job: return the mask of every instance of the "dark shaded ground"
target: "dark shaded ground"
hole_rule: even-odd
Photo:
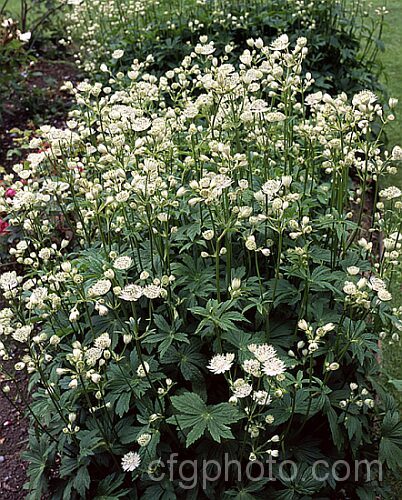
[[[19,136],[16,132],[11,132],[15,128],[23,131],[28,130],[33,131],[43,123],[50,123],[55,126],[62,123],[71,104],[71,97],[65,92],[59,90],[64,81],[76,81],[78,76],[76,67],[69,61],[39,61],[31,67],[25,83],[24,91],[18,95],[10,95],[9,100],[5,104],[5,109],[0,126],[0,166],[8,170],[24,155],[14,140]]]
[[[7,396],[1,390],[0,395],[0,496],[1,500],[15,500],[24,499],[26,494],[22,488],[26,480],[26,464],[21,460],[20,455],[25,448],[27,440],[28,419],[24,415],[25,410],[23,402],[16,389],[14,383],[8,384],[4,376],[0,376],[1,386],[2,390],[7,385],[11,389]],[[19,387],[26,398],[27,377],[24,373],[20,373],[18,383]],[[7,368],[12,370],[15,361],[11,360],[5,363]]]
[[[11,95],[5,106],[6,110],[0,123],[0,168],[7,172],[11,171],[11,167],[25,156],[26,152],[18,141],[20,134],[11,129],[28,130],[33,133],[42,123],[49,123],[56,126],[61,125],[65,119],[68,110],[71,104],[69,95],[59,90],[62,83],[69,80],[74,82],[78,79],[77,71],[72,63],[63,61],[38,61],[31,69],[27,78],[25,92],[20,95]],[[0,374],[0,389],[9,384],[11,391],[6,395],[0,390],[0,500],[17,500],[26,498],[26,492],[22,489],[27,479],[26,472],[26,464],[19,456],[26,447],[29,421],[25,414],[25,406],[22,399],[26,399],[28,379],[25,373],[20,372],[18,382],[22,397],[18,393],[13,382],[8,384],[5,376]],[[5,368],[13,370],[14,363],[20,359],[20,353],[14,353],[15,359],[11,359],[5,363]],[[5,306],[0,300],[0,308]]]

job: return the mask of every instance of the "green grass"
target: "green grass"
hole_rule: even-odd
[[[399,103],[396,110],[396,119],[388,129],[388,147],[391,148],[396,145],[402,145],[402,83],[401,79],[402,75],[402,0],[387,0],[386,5],[389,13],[386,17],[386,24],[384,28],[383,40],[385,44],[385,50],[380,56],[380,61],[384,67],[383,83],[387,86],[389,96],[399,99]],[[389,346],[385,342],[384,349],[384,369],[387,376],[394,379],[402,380],[402,344]],[[402,305],[402,291],[399,277],[394,288],[393,293],[398,305]],[[402,168],[397,175],[389,178],[385,183],[397,185],[402,189]],[[378,0],[374,0],[374,5],[380,7],[384,5],[384,1]],[[402,404],[402,393],[399,392],[398,399]]]
[[[383,39],[385,46],[385,51],[380,55],[380,59],[384,67],[385,72],[383,80],[388,89],[390,97],[394,97],[399,99],[399,103],[396,111],[397,116],[396,120],[389,129],[388,140],[389,138],[389,146],[392,147],[397,144],[401,146],[402,140],[402,84],[401,80],[402,72],[402,0],[388,0],[388,2],[381,0],[374,0],[374,5],[379,7],[386,4],[389,13],[386,17],[386,24],[384,28]],[[402,186],[402,170],[398,176],[399,185]]]
[[[10,13],[15,16],[19,15],[21,10],[21,1],[19,0],[9,0],[6,7],[6,10]],[[1,5],[3,3],[2,1]]]

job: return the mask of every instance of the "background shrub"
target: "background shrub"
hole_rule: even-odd
[[[294,43],[299,36],[306,37],[310,48],[309,55],[304,65],[305,72],[311,72],[315,80],[315,88],[335,93],[345,91],[352,94],[363,89],[377,87],[378,63],[375,64],[377,52],[382,47],[381,38],[384,13],[382,9],[373,10],[366,1],[312,0],[252,0],[247,2],[239,0],[171,1],[136,0],[130,1],[113,0],[109,2],[85,0],[74,6],[67,21],[70,38],[78,52],[78,62],[90,73],[99,72],[100,65],[110,60],[113,65],[112,55],[115,49],[124,50],[124,57],[117,62],[120,69],[128,69],[134,58],[141,60],[152,56],[152,64],[149,69],[160,75],[180,64],[184,56],[189,55],[201,35],[207,35],[216,42],[216,56],[224,55],[227,44],[232,44],[233,48],[228,56],[229,62],[236,61],[248,39],[262,37],[267,41],[272,40],[282,33],[288,33]]]

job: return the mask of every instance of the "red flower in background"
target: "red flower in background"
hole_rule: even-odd
[[[7,222],[0,218],[0,236],[3,236],[7,234],[8,233],[8,229],[9,225],[8,222]]]
[[[15,196],[16,192],[14,189],[10,188],[8,188],[5,193],[5,197],[8,198],[13,198]]]

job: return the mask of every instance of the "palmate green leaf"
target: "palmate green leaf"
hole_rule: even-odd
[[[173,482],[166,479],[161,482],[152,486],[148,487],[145,491],[141,496],[141,500],[177,500],[177,498],[174,487]]]
[[[238,330],[234,336],[231,332],[222,334],[222,338],[228,343],[236,348],[238,355],[240,363],[241,362],[252,357],[250,352],[248,349],[248,345],[255,343],[264,343],[266,336],[265,332],[257,332],[249,333],[242,331]]]
[[[343,440],[344,440],[342,432],[340,426],[338,422],[338,416],[334,408],[333,408],[328,401],[324,408],[324,412],[326,413],[331,432],[333,441],[339,450],[343,448]]]
[[[379,457],[382,462],[387,464],[392,470],[396,471],[400,468],[402,461],[402,454],[401,445],[397,444],[389,438],[383,437],[380,443]]]
[[[21,456],[29,464],[28,469],[28,473],[30,480],[30,485],[31,489],[38,493],[37,498],[41,498],[41,493],[47,484],[47,479],[45,473],[49,458],[52,452],[52,445],[49,444],[49,437],[43,433],[38,441],[37,436],[31,433],[29,443],[29,450],[22,453]]]
[[[86,497],[86,492],[88,489],[90,485],[91,480],[90,477],[88,470],[86,466],[82,466],[84,467],[80,467],[74,477],[73,483],[73,487],[76,489],[82,499]]]
[[[322,440],[319,438],[313,436],[313,435],[304,434],[301,436],[299,436],[298,441],[292,447],[292,453],[298,463],[302,462],[307,464],[312,465],[319,460],[325,459],[327,457],[321,452],[322,444]]]
[[[206,421],[197,419],[192,430],[189,432],[186,438],[186,446],[188,447],[202,437],[207,427]],[[188,427],[186,427],[184,423],[186,419],[179,418],[179,423],[184,429],[193,426],[192,425],[191,423]]]
[[[173,396],[172,401],[174,406],[177,410],[191,415],[192,414],[198,415],[198,414],[203,412],[207,408],[204,402],[197,394],[191,393],[187,393],[182,396]]]
[[[183,257],[182,262],[172,262],[172,271],[176,277],[176,280],[174,284],[175,288],[181,287],[179,295],[184,298],[190,307],[196,304],[195,299],[197,297],[206,298],[215,291],[214,270],[212,266],[206,266],[205,262],[201,259],[194,259],[189,255],[185,254]]]
[[[215,441],[220,442],[222,438],[231,439],[234,437],[230,429],[226,424],[235,422],[236,420],[235,416],[237,412],[233,412],[233,406],[227,403],[222,403],[211,407],[210,416],[208,420],[208,429],[212,437]]]
[[[312,495],[320,490],[325,485],[324,481],[320,481],[313,476],[313,468],[303,463],[297,468],[297,474],[294,478],[294,472],[291,468],[288,475],[285,468],[282,468],[281,472],[278,476],[279,480],[287,487],[287,491],[293,494],[297,493],[301,495]],[[272,498],[293,498],[292,496],[288,497],[275,496]],[[286,494],[284,490],[280,493]]]
[[[146,379],[140,379],[137,377],[133,377],[130,373],[130,368],[134,371],[138,368],[138,363],[135,356],[132,356],[132,360],[131,367],[128,367],[124,362],[120,367],[116,364],[110,365],[108,373],[109,375],[109,379],[107,383],[108,392],[105,398],[106,400],[114,403],[122,392],[133,391],[137,397],[142,397],[148,388],[148,383]],[[133,351],[134,355],[135,351]]]
[[[280,304],[296,305],[300,301],[301,293],[295,286],[285,279],[271,279],[268,283],[268,290],[265,297],[270,301],[274,300],[274,307],[276,307]],[[275,294],[275,301],[274,298],[274,292]]]
[[[130,407],[131,393],[132,392],[126,391],[128,392],[123,392],[117,400],[115,407],[115,410],[117,414],[120,418],[128,411]]]
[[[129,489],[121,489],[122,484],[125,478],[125,474],[111,474],[100,481],[95,495],[94,500],[114,500],[120,498],[126,498],[130,491]]]
[[[353,343],[351,343],[350,350],[352,352],[353,356],[357,358],[360,364],[363,365],[365,358],[372,358],[372,352],[379,352],[378,337],[370,333],[359,334],[359,337],[355,338]]]
[[[213,332],[216,328],[220,328],[223,332],[234,331],[238,329],[234,322],[242,322],[249,323],[246,317],[238,311],[234,310],[229,310],[229,308],[233,308],[233,301],[228,301],[221,303],[211,298],[207,303],[205,307],[194,307],[189,310],[196,316],[200,316],[204,318],[199,324],[195,333],[201,332],[206,333]]]
[[[379,497],[377,497],[376,493],[370,485],[366,487],[365,486],[361,486],[357,488],[356,493],[359,499],[360,500],[374,500]]]
[[[174,407],[179,413],[167,419],[167,422],[176,425],[184,430],[191,428],[186,440],[187,448],[205,434],[206,429],[214,441],[220,443],[222,439],[233,439],[234,437],[229,426],[240,419],[241,415],[238,410],[228,403],[223,403],[216,405],[207,405],[197,394],[189,392],[180,396],[172,396],[172,403]]]
[[[187,334],[178,331],[182,322],[181,320],[176,320],[173,325],[169,325],[163,316],[156,313],[153,317],[154,322],[159,331],[155,332],[152,332],[145,337],[142,341],[142,343],[147,344],[157,345],[161,358],[165,355],[170,346],[175,342],[184,343],[189,343],[188,336]]]
[[[324,266],[320,266],[315,268],[312,273],[309,280],[310,286],[310,290],[315,291],[321,291],[328,290],[332,291],[336,293],[337,289],[331,284],[334,280],[334,275],[333,271],[329,268]]]
[[[99,435],[98,430],[94,430],[90,431],[86,430],[82,430],[79,434],[80,444],[80,459],[88,457],[94,455],[95,450],[102,445],[102,437]]]
[[[201,342],[197,339],[192,339],[191,344],[182,346],[178,349],[172,346],[168,349],[165,355],[161,361],[164,364],[171,364],[178,367],[184,378],[189,381],[196,382],[202,382],[204,381],[201,370],[206,366],[206,358],[201,353]]]
[[[67,455],[63,455],[61,459],[61,463],[59,471],[60,477],[62,478],[66,477],[71,476],[74,471],[79,467],[79,463],[77,458],[75,457],[72,458]]]
[[[382,428],[380,446],[379,457],[381,461],[386,463],[393,470],[397,471],[402,462],[402,423],[398,411],[388,411],[385,416],[382,424]]]
[[[349,414],[345,420],[344,425],[347,430],[348,436],[353,454],[356,454],[359,447],[362,441],[363,435],[363,425],[365,422],[365,416],[356,416]]]

